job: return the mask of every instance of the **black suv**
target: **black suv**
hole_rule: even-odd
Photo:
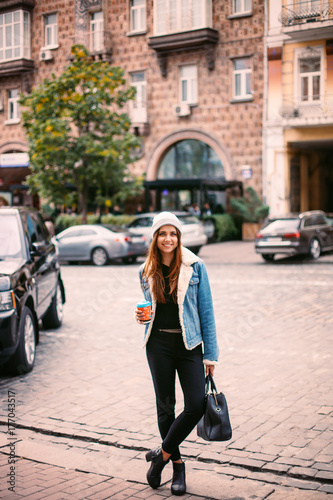
[[[62,324],[63,304],[65,300],[65,293],[59,266],[56,247],[52,242],[44,222],[39,212],[33,209],[21,207],[1,207],[0,212],[0,365],[8,364],[10,368],[21,374],[31,371],[34,365],[36,345],[39,339],[38,323],[41,319],[45,328],[57,328]]]
[[[313,259],[317,259],[323,251],[333,250],[333,226],[325,216],[324,212],[317,210],[288,215],[276,218],[269,218],[257,234],[255,242],[255,251],[261,254],[264,260],[269,261],[273,261],[276,254],[294,255],[299,254],[309,255]]]

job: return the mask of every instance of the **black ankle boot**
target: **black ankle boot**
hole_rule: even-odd
[[[182,463],[175,463],[174,461],[173,466],[173,478],[171,488],[171,493],[174,495],[180,496],[185,494],[186,493],[185,472],[185,465],[182,461]]]
[[[159,487],[161,483],[161,475],[162,471],[165,466],[170,460],[164,461],[163,459],[162,448],[158,448],[147,452],[146,457],[147,462],[152,461],[151,465],[147,473],[147,479],[148,483],[151,487],[155,489]]]

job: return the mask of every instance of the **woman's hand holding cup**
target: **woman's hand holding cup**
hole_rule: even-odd
[[[150,322],[151,318],[151,302],[147,301],[142,301],[137,304],[137,308],[135,312],[136,321],[141,324],[145,324]]]

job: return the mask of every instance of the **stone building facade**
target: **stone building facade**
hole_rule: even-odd
[[[333,153],[333,0],[268,0],[268,21],[266,41],[268,58],[267,65],[267,104],[265,108],[263,132],[264,152],[264,170],[263,174],[265,195],[272,215],[319,209],[329,213],[333,213],[333,171],[332,167]]]
[[[225,189],[235,185],[251,186],[262,194],[262,120],[264,96],[264,0],[161,0],[4,0],[0,6],[0,13],[8,31],[12,30],[12,54],[0,51],[0,93],[1,97],[0,126],[0,190],[16,195],[14,202],[29,202],[22,185],[29,167],[19,166],[20,153],[27,152],[27,145],[20,119],[20,111],[15,103],[17,92],[26,92],[52,73],[60,74],[69,61],[70,48],[73,43],[83,43],[94,57],[103,59],[124,69],[127,83],[137,88],[136,100],[128,106],[134,133],[141,138],[140,158],[133,166],[134,175],[145,174],[150,197],[146,200],[157,208],[181,208],[184,204],[208,201],[214,206],[225,205],[226,199]]]

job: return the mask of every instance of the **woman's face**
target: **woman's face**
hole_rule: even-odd
[[[178,245],[178,240],[177,231],[175,227],[171,225],[164,225],[159,229],[158,233],[157,242],[157,246],[161,253],[166,255],[170,255],[174,252]]]

